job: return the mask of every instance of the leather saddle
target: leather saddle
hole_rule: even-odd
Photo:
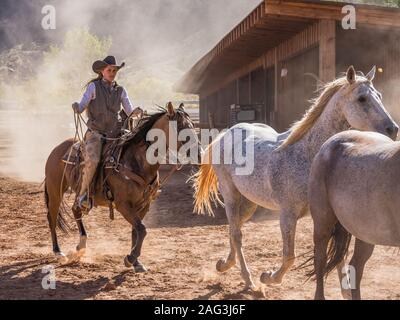
[[[109,202],[110,216],[111,219],[114,219],[113,208],[113,203],[114,199],[110,189],[106,182],[104,178],[104,159],[107,158],[111,151],[108,143],[104,143],[102,151],[101,159],[94,176],[91,184],[90,190],[95,191],[100,178],[103,197]],[[72,145],[62,157],[62,161],[68,165],[72,166],[76,176],[76,180],[79,181],[79,177],[82,173],[82,167],[84,163],[83,152],[82,147],[82,143],[78,141]],[[92,191],[90,196],[93,196]]]
[[[80,164],[80,163],[82,160],[82,153],[81,142],[78,141],[73,144],[71,148],[69,148],[62,158],[62,161],[67,164],[72,165]]]

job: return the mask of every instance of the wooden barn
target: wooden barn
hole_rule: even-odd
[[[313,97],[319,83],[329,81],[346,71],[348,65],[354,65],[356,69],[367,73],[375,64],[378,69],[375,85],[383,94],[385,105],[400,121],[400,9],[368,5],[354,5],[356,9],[356,29],[344,29],[341,22],[346,15],[342,10],[346,3],[340,2],[307,0],[297,1],[265,0],[221,40],[212,50],[198,61],[176,85],[177,91],[199,95],[200,103],[200,127],[225,128],[239,122],[257,122],[268,123],[278,130],[286,130],[292,122],[300,117],[309,106],[309,99]]]

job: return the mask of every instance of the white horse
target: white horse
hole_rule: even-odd
[[[340,133],[335,135],[326,142],[314,159],[311,169],[309,183],[309,202],[314,224],[314,271],[310,275],[316,275],[317,280],[316,299],[324,299],[324,275],[337,266],[338,262],[342,261],[347,253],[352,235],[356,237],[354,253],[349,264],[354,267],[355,274],[349,274],[355,276],[350,283],[356,286],[351,289],[352,299],[361,299],[360,284],[365,265],[372,254],[375,245],[400,246],[400,142],[394,142],[381,134],[370,132],[362,132],[353,130]],[[331,245],[327,255],[327,249],[329,241]]]
[[[375,75],[375,67],[365,76],[358,76],[352,66],[345,76],[328,83],[302,119],[293,125],[288,132],[280,134],[267,125],[257,124],[238,124],[221,134],[211,143],[203,157],[203,163],[197,173],[193,176],[195,191],[195,210],[200,213],[208,212],[212,214],[212,201],[218,201],[218,188],[223,197],[230,228],[230,252],[227,258],[218,261],[216,267],[218,271],[223,272],[235,265],[237,255],[240,262],[242,276],[247,288],[254,288],[254,284],[242,251],[242,236],[241,227],[253,214],[258,206],[280,211],[280,223],[283,242],[283,259],[281,267],[276,271],[264,272],[259,280],[265,284],[280,283],[287,270],[293,265],[295,257],[294,246],[297,220],[308,212],[307,186],[311,162],[323,143],[334,134],[351,128],[380,132],[393,138],[397,137],[398,127],[383,106],[380,93],[374,88],[372,81]],[[254,145],[254,170],[249,175],[236,175],[235,173],[240,164],[225,164],[224,157],[231,157],[235,149],[245,146],[250,143]],[[221,143],[227,133],[234,135],[236,130],[243,134],[244,138],[234,143]],[[220,164],[209,164],[211,151],[218,152],[221,159]]]

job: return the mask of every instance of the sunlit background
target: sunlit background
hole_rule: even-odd
[[[226,34],[259,4],[261,0],[118,0],[114,1],[81,0],[0,0],[0,174],[30,181],[42,181],[44,177],[44,165],[49,152],[60,142],[74,135],[72,103],[80,100],[85,83],[95,76],[90,68],[94,60],[101,59],[108,55],[116,55],[118,62],[126,61],[126,66],[119,72],[117,81],[126,88],[134,105],[150,110],[156,105],[164,105],[168,101],[186,101],[186,106],[196,112],[198,97],[174,93],[173,86],[191,66],[210,50]],[[42,29],[42,8],[46,5],[52,5],[56,10],[56,30],[46,30]],[[349,2],[377,3],[398,7],[400,0],[358,0]]]
[[[172,88],[175,82],[200,58],[258,4],[260,0],[235,1],[229,0],[151,0],[84,1],[72,0],[20,1],[1,0],[0,23],[0,174],[28,181],[42,181],[44,177],[44,165],[49,152],[62,141],[74,135],[73,113],[71,107],[72,102],[80,100],[85,83],[96,75],[91,70],[92,61],[114,54],[119,62],[125,61],[127,66],[118,73],[117,81],[126,88],[134,105],[150,110],[157,104],[164,105],[168,101],[187,101],[187,107],[196,108],[198,97],[176,93]],[[56,10],[56,30],[43,30],[41,23],[43,18],[42,9],[44,5],[53,5]]]

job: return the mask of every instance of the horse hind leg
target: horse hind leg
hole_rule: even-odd
[[[227,259],[218,261],[217,266],[217,270],[226,271],[234,265],[236,256],[238,257],[240,264],[242,277],[245,282],[245,288],[256,288],[253,281],[244,256],[242,248],[242,233],[241,228],[246,217],[246,216],[251,216],[257,206],[252,205],[250,206],[248,202],[241,205],[242,201],[247,201],[239,192],[228,175],[221,174],[218,176],[220,183],[220,191],[224,199],[226,213],[229,224],[230,232],[230,238],[231,250]],[[243,218],[241,218],[241,212],[243,212]]]
[[[349,265],[353,267],[354,272],[350,272],[350,282],[352,298],[354,300],[361,300],[361,295],[360,286],[366,262],[368,261],[372,254],[375,246],[356,238],[354,252],[351,260]]]
[[[297,216],[294,210],[282,210],[280,217],[280,224],[281,232],[283,243],[283,252],[282,263],[279,269],[275,271],[271,271],[265,272],[261,274],[260,281],[265,284],[281,284],[283,277],[286,273],[292,266],[295,260],[295,254],[294,250],[295,246],[295,234],[297,222]]]
[[[46,205],[48,210],[47,215],[51,236],[53,248],[53,251],[57,258],[63,263],[68,260],[65,254],[62,252],[58,243],[57,233],[56,229],[58,220],[58,216],[62,199],[60,195],[57,191],[49,189],[49,186],[45,182],[45,195]],[[48,192],[52,190],[54,192]]]
[[[227,260],[218,261],[217,265],[217,269],[223,270],[227,270],[235,264],[235,258],[237,254],[240,264],[242,277],[245,282],[246,288],[253,288],[255,287],[251,277],[251,275],[244,257],[242,247],[242,234],[239,215],[239,208],[235,204],[225,201],[226,212],[227,214],[230,227],[230,236],[231,250]]]
[[[351,300],[352,298],[351,289],[344,286],[343,281],[346,274],[345,271],[346,270],[345,267],[346,267],[345,263],[345,259],[343,259],[337,266],[336,268],[340,287],[341,287],[341,292],[343,299],[347,300]]]
[[[234,229],[230,224],[230,253],[226,259],[220,259],[217,263],[216,267],[217,271],[222,272],[228,271],[231,268],[236,264],[236,252],[234,236]],[[240,227],[247,221],[251,218],[255,211],[257,207],[257,205],[243,197],[241,198],[240,205],[240,212],[239,214],[240,218],[239,225]]]
[[[237,207],[231,208],[230,212],[233,213],[229,222],[231,227],[231,232],[234,246],[240,263],[241,269],[241,275],[245,282],[245,289],[254,289],[255,286],[253,281],[244,256],[242,246],[242,233],[241,229],[242,225],[239,212],[240,212],[240,207],[236,206]]]

